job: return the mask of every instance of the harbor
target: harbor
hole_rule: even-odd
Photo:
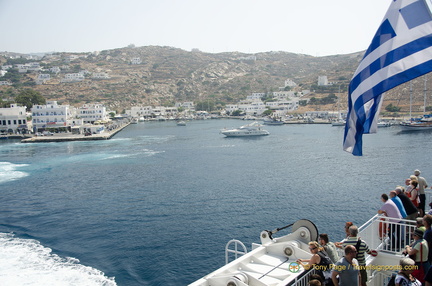
[[[194,120],[181,127],[170,121],[130,124],[109,140],[61,142],[57,144],[23,144],[13,140],[0,140],[0,180],[3,198],[0,202],[0,209],[7,214],[0,219],[0,232],[4,237],[0,249],[5,258],[0,264],[2,281],[9,282],[22,276],[22,284],[30,278],[36,282],[54,278],[59,286],[64,279],[89,279],[85,273],[95,273],[92,277],[105,277],[108,285],[188,285],[225,264],[224,247],[230,239],[239,239],[248,247],[260,241],[260,231],[275,228],[303,219],[312,220],[320,233],[328,233],[331,241],[339,241],[344,238],[345,221],[351,221],[360,226],[373,217],[381,206],[380,195],[402,183],[418,167],[426,179],[430,180],[432,171],[428,163],[432,158],[428,141],[423,144],[412,144],[425,139],[425,133],[401,133],[398,126],[380,129],[374,136],[365,136],[365,154],[360,165],[356,157],[342,151],[343,127],[312,124],[295,124],[279,126],[266,126],[271,135],[248,138],[228,138],[218,132],[225,127],[237,127],[247,122],[236,119],[217,120]],[[281,236],[291,231],[288,229],[277,234]],[[47,265],[47,271],[40,271],[42,265]],[[398,152],[409,147],[411,152]],[[73,270],[90,269],[78,273]]]

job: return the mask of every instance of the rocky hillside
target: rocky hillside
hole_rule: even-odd
[[[20,88],[28,86],[41,92],[47,99],[75,105],[80,105],[87,102],[104,102],[110,109],[119,110],[135,105],[171,105],[175,102],[210,100],[220,105],[237,102],[254,92],[262,92],[277,91],[289,77],[303,88],[313,90],[319,76],[327,76],[329,81],[344,84],[345,89],[363,53],[319,57],[283,52],[270,52],[254,54],[230,53],[211,54],[198,51],[191,52],[169,47],[148,46],[146,47],[132,47],[102,51],[98,53],[84,53],[80,54],[60,53],[45,56],[40,62],[42,67],[47,68],[57,66],[61,68],[61,72],[57,74],[51,73],[51,79],[43,85],[33,85],[38,73],[28,73],[14,86],[0,86],[1,97],[16,94]],[[406,87],[402,87],[385,95],[386,101],[401,105],[409,104],[402,95],[406,91]],[[83,70],[90,72],[82,82],[61,83],[66,73],[77,72]],[[107,73],[110,79],[92,79],[91,73]],[[416,94],[423,94],[423,85],[416,84]],[[141,64],[131,64],[132,58],[140,58]],[[2,65],[8,61],[3,55],[0,59]],[[321,97],[326,95],[313,93],[309,96]],[[342,104],[346,107],[346,97],[344,96]],[[313,107],[323,109],[328,107]]]

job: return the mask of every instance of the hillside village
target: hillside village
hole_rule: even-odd
[[[156,119],[185,117],[200,110],[204,114],[255,116],[270,115],[274,117],[315,116],[330,118],[340,111],[346,110],[347,88],[351,76],[361,58],[362,53],[319,57],[281,52],[273,52],[254,54],[231,53],[211,54],[194,50],[190,52],[170,47],[130,47],[91,53],[53,53],[42,55],[24,55],[7,52],[0,53],[0,97],[4,106],[0,115],[0,130],[23,131],[19,127],[30,119],[34,125],[29,129],[35,131],[58,125],[72,126],[84,123],[105,122],[109,116],[120,114],[134,118]],[[4,118],[7,108],[23,108],[16,105],[14,99],[23,89],[32,89],[39,93],[47,100],[47,104],[38,108],[59,108],[63,111],[48,112],[49,116],[63,114],[65,118],[38,118],[34,110],[15,121]],[[410,88],[405,84],[387,93],[383,107],[391,103],[401,111],[407,113],[409,108],[408,92]],[[413,81],[413,111],[418,112],[425,108],[422,98],[429,88],[426,75]],[[90,112],[102,116],[87,120],[83,112]]]

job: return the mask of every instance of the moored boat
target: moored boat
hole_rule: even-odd
[[[271,134],[266,130],[261,128],[262,126],[257,122],[253,122],[253,123],[241,126],[241,127],[233,129],[224,129],[219,132],[221,133],[227,137],[236,137],[257,136],[263,136]]]
[[[402,131],[415,131],[432,130],[432,116],[430,113],[429,115],[425,115],[421,118],[416,120],[415,119],[411,119],[410,121],[400,123],[400,128],[401,126]]]
[[[264,118],[263,124],[266,125],[282,125],[285,123],[282,120],[274,118],[266,118],[265,120]]]
[[[346,122],[345,120],[339,119],[341,120],[334,121],[331,123],[333,127],[334,126],[345,126]]]

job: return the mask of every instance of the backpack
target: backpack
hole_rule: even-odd
[[[387,282],[387,286],[395,286],[395,282],[396,274],[392,274],[392,275],[388,283]]]
[[[321,270],[322,277],[324,277],[324,279],[328,279],[331,278],[332,264],[333,264],[327,253],[324,251],[319,251],[317,254],[319,255],[321,259],[319,265],[325,267],[326,270]]]

